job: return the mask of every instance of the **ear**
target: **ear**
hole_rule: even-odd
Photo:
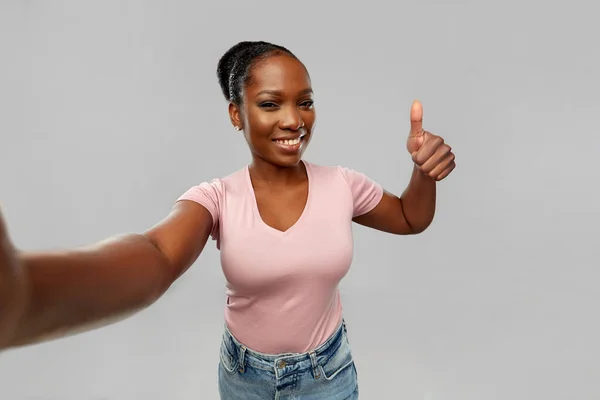
[[[229,104],[228,110],[230,117],[231,122],[234,127],[240,127],[240,131],[243,127],[242,118],[240,110],[238,106],[231,102]]]

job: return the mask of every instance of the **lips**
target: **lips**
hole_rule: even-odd
[[[303,137],[307,134],[304,133],[299,134],[291,135],[287,136],[283,136],[272,139],[274,141],[293,141]]]
[[[305,135],[297,135],[290,137],[273,139],[272,141],[277,147],[281,151],[285,153],[290,154],[297,153],[300,149]]]
[[[291,145],[295,145],[301,142],[302,138],[300,137],[293,139],[274,139],[273,141],[278,144],[281,144],[289,146]]]

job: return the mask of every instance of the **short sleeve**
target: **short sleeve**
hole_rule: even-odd
[[[379,203],[383,195],[384,191],[382,186],[364,174],[349,168],[343,167],[338,167],[349,187],[353,200],[353,218],[365,214],[375,208]]]
[[[205,207],[209,212],[211,214],[213,223],[211,231],[211,238],[218,241],[219,237],[219,226],[221,211],[222,185],[220,180],[215,179],[209,182],[203,182],[189,189],[177,199],[177,201],[186,200],[193,201]]]

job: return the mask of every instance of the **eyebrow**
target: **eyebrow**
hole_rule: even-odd
[[[284,92],[277,90],[263,90],[258,93],[257,92],[257,96],[263,94],[268,94],[276,96],[282,96]],[[311,88],[307,88],[302,90],[299,92],[299,95],[311,94],[313,93],[313,89]]]

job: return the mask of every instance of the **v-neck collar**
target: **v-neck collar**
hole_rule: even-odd
[[[297,228],[305,218],[305,217],[308,212],[311,201],[313,189],[312,184],[313,179],[310,165],[311,164],[303,160],[301,160],[305,167],[308,183],[308,192],[307,199],[301,214],[294,224],[284,231],[275,228],[267,224],[262,217],[259,210],[255,192],[252,183],[249,170],[249,164],[245,168],[245,174],[247,186],[251,196],[252,204],[252,208],[256,218],[265,229],[273,233],[280,235],[287,235]]]

